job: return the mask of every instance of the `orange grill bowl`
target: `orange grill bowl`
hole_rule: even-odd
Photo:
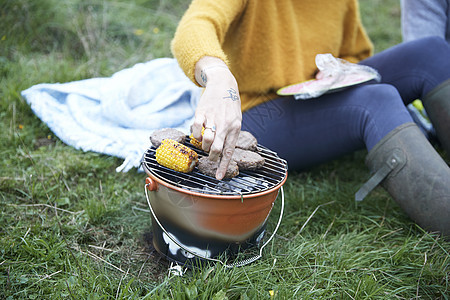
[[[210,260],[217,261],[223,255],[230,258],[247,249],[258,247],[260,254],[249,259],[233,263],[233,266],[248,264],[261,257],[262,250],[274,236],[280,224],[282,218],[284,205],[284,196],[282,186],[287,178],[287,162],[280,158],[276,154],[263,146],[259,145],[258,151],[266,160],[265,166],[256,171],[243,172],[235,179],[219,181],[214,178],[201,174],[196,170],[188,174],[180,173],[160,166],[155,160],[153,147],[149,148],[145,153],[142,160],[142,165],[147,175],[145,187],[145,192],[148,204],[151,211],[153,238],[153,244],[156,250],[170,260],[189,265],[193,265],[198,261]],[[265,233],[266,223],[281,189],[281,208],[278,221],[272,234],[262,243]],[[200,155],[208,155],[200,151]]]
[[[265,191],[246,195],[215,195],[190,191],[170,184],[156,177],[146,170],[149,177],[146,178],[146,187],[149,191],[149,200],[155,214],[163,225],[167,222],[182,229],[200,238],[218,240],[236,243],[242,242],[251,237],[264,226],[275,202],[280,188],[284,183],[287,176],[276,186]]]

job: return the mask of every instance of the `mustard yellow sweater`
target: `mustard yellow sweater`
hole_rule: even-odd
[[[316,71],[315,56],[320,53],[328,53],[352,62],[357,62],[371,55],[373,47],[361,23],[357,0],[194,0],[180,21],[172,43],[173,54],[188,77],[195,83],[194,72],[196,62],[204,56],[212,56],[220,58],[225,61],[237,80],[240,92],[243,111],[261,103],[277,97],[275,93],[281,87],[313,78]]]

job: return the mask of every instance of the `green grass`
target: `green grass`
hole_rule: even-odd
[[[276,238],[264,251],[263,259],[242,268],[226,269],[219,264],[188,271],[182,277],[168,276],[168,264],[149,248],[148,235],[151,231],[150,215],[147,209],[143,187],[145,175],[134,170],[124,174],[114,172],[122,160],[95,153],[84,153],[62,143],[32,112],[20,95],[21,91],[37,83],[65,82],[100,76],[109,76],[119,70],[150,59],[170,56],[169,44],[178,20],[188,5],[188,1],[174,0],[95,1],[75,0],[43,0],[39,1],[3,0],[0,7],[0,152],[0,299],[271,299],[269,291],[274,291],[274,299],[449,299],[449,244],[438,237],[424,232],[406,216],[384,190],[378,188],[364,202],[356,204],[353,199],[354,193],[368,176],[364,163],[364,152],[359,152],[303,173],[291,173],[284,187],[286,198],[285,214]],[[360,2],[363,20],[378,52],[400,41],[400,13],[398,0],[365,0]],[[269,220],[268,231],[272,231],[280,208],[277,204]]]

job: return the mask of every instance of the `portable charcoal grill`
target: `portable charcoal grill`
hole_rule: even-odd
[[[181,173],[162,166],[156,161],[155,154],[156,148],[152,146],[144,153],[141,163],[147,175],[145,192],[152,215],[153,244],[158,251],[169,259],[184,264],[191,265],[197,261],[209,260],[218,261],[227,266],[234,266],[247,264],[261,257],[262,250],[273,237],[281,221],[284,205],[284,196],[282,187],[287,177],[287,162],[279,157],[276,153],[258,144],[257,151],[265,160],[264,166],[256,171],[240,171],[239,175],[231,179],[219,180],[201,173],[196,168],[190,173]],[[265,233],[266,222],[277,197],[280,188],[282,193],[282,207],[278,223],[271,237],[261,246],[259,255],[243,261],[228,265],[217,258],[223,254],[234,256],[243,249],[258,247]],[[192,146],[188,136],[184,144],[198,153],[199,158],[208,154]]]

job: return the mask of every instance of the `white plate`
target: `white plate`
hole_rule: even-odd
[[[356,74],[349,74],[339,81],[335,83],[330,86],[329,79],[314,79],[280,88],[277,92],[278,95],[283,96],[297,95],[298,96],[305,96],[303,97],[298,97],[304,99],[313,97],[308,97],[308,95],[313,94],[318,94],[320,95],[326,93],[335,92],[348,87],[353,86],[375,79],[377,76],[374,74],[364,72]]]

